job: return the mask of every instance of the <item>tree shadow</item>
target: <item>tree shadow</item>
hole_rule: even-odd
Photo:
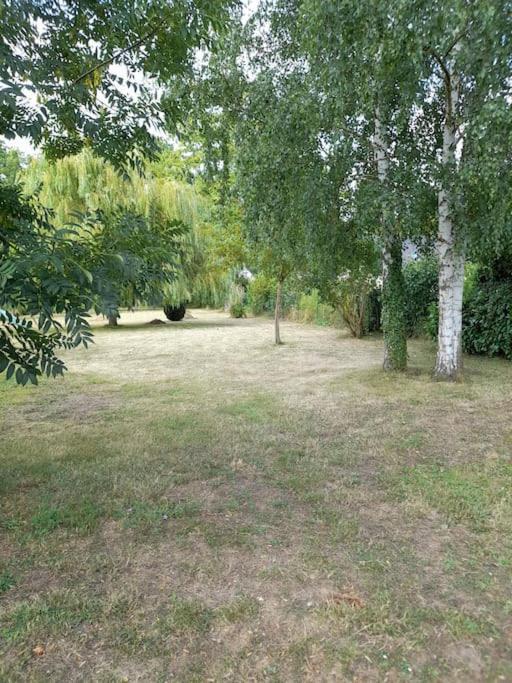
[[[131,331],[149,330],[160,331],[184,329],[226,328],[233,327],[252,327],[255,323],[257,319],[228,319],[208,320],[161,321],[164,324],[155,324],[150,321],[133,323],[123,323],[121,319],[117,326],[110,326],[107,324],[97,323],[92,326],[94,334],[108,332],[119,333]]]

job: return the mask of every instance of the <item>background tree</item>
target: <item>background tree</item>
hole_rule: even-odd
[[[278,78],[270,71],[262,71],[248,86],[245,104],[236,133],[236,162],[237,183],[245,211],[245,227],[252,254],[256,255],[255,265],[276,279],[275,328],[275,344],[281,344],[279,324],[283,283],[291,275],[304,269],[308,259],[306,238],[307,184],[313,169],[316,152],[315,127],[309,125],[314,107],[312,101],[309,116],[305,115],[303,83],[300,75]]]
[[[18,181],[25,161],[20,153],[15,149],[8,149],[5,145],[0,142],[0,180],[4,182],[8,185],[13,185]]]
[[[395,31],[386,30],[390,21],[387,6],[362,2],[355,7],[349,2],[327,3],[312,0],[278,0],[271,9],[271,24],[280,41],[280,48],[292,63],[306,64],[310,77],[310,86],[322,109],[322,139],[329,150],[343,150],[345,160],[342,173],[338,175],[337,191],[343,198],[342,216],[351,218],[360,228],[360,239],[372,234],[381,247],[383,284],[382,301],[382,321],[384,336],[384,368],[391,370],[404,369],[407,360],[406,337],[403,307],[402,242],[409,228],[401,210],[400,194],[404,180],[404,167],[399,160],[402,123],[399,114],[410,96],[408,86],[408,68],[403,59],[403,43]],[[405,86],[402,93],[396,88],[399,82]]]
[[[161,303],[166,295],[172,300],[167,303],[182,303],[187,300],[187,293],[183,292],[193,256],[198,250],[194,228],[198,215],[198,200],[192,186],[171,179],[157,178],[149,172],[142,174],[135,168],[120,176],[111,164],[85,150],[80,154],[50,163],[41,159],[32,161],[24,175],[26,192],[30,194],[38,188],[41,201],[53,210],[56,224],[63,225],[85,213],[97,215],[95,236],[104,251],[116,251],[123,268],[117,268],[110,276],[103,270],[101,274],[103,297],[96,302],[96,309],[108,316],[110,325],[117,324],[119,306],[133,306],[141,302]],[[184,298],[177,302],[171,295],[171,289]]]

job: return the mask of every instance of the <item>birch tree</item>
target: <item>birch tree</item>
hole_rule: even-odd
[[[410,17],[410,25],[425,56],[424,70],[418,73],[418,108],[410,124],[432,185],[436,188],[438,204],[437,250],[439,261],[439,313],[438,346],[434,375],[438,379],[454,380],[462,375],[462,303],[466,251],[482,239],[479,233],[483,207],[476,207],[470,195],[475,178],[492,193],[500,181],[494,174],[500,163],[510,152],[508,141],[512,127],[510,108],[510,71],[512,60],[511,30],[512,24],[511,4],[507,2],[468,3],[461,0],[447,2],[419,3],[418,11]],[[501,216],[496,212],[492,221],[485,221],[489,237],[499,235]],[[495,145],[496,131],[501,133],[503,145]],[[491,165],[488,158],[491,151],[495,156]],[[493,210],[486,201],[488,210]]]
[[[369,2],[282,1],[280,17],[292,11],[297,28],[292,40],[301,40],[312,70],[318,74],[324,105],[332,108],[332,129],[338,125],[363,153],[371,134],[363,122],[373,122],[373,142],[384,212],[380,214],[384,281],[391,285],[390,273],[399,274],[399,251],[393,245],[393,227],[398,237],[400,223],[412,237],[430,236],[431,202],[424,197],[437,195],[437,250],[440,262],[438,350],[434,374],[439,379],[456,379],[461,373],[462,299],[465,253],[479,237],[478,228],[483,224],[480,207],[476,211],[467,190],[477,177],[489,189],[496,185],[485,150],[485,140],[492,141],[499,126],[506,142],[510,133],[511,5],[501,0],[470,3],[465,0],[391,0],[385,4]],[[385,344],[385,359],[391,355],[394,312],[390,307],[385,284],[383,321]],[[508,155],[508,145],[492,145],[499,159]],[[486,220],[486,229],[495,236],[501,229]],[[357,166],[367,172],[362,155]],[[412,230],[413,223],[422,229]]]

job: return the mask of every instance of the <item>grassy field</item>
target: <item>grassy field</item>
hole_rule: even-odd
[[[0,453],[0,681],[424,681],[512,681],[512,363],[468,357],[465,383],[449,385],[430,382],[434,348],[423,340],[410,343],[410,372],[401,376],[386,376],[380,371],[381,339],[353,340],[336,330],[284,323],[284,347],[273,347],[270,320],[231,320],[221,314],[197,310],[192,320],[161,326],[145,324],[161,312],[127,314],[120,329],[97,328],[95,347],[67,354],[70,373],[63,379],[24,389],[0,381],[1,430]]]

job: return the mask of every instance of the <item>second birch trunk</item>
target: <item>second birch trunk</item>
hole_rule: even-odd
[[[407,364],[407,345],[404,309],[404,282],[402,270],[402,241],[391,223],[390,212],[386,209],[385,198],[382,203],[381,221],[382,225],[382,277],[383,281],[382,290],[382,322],[384,342],[384,352],[383,367],[385,371],[404,370]],[[374,144],[374,151],[379,180],[384,192],[388,181],[389,167],[385,129],[378,108],[375,117]]]

